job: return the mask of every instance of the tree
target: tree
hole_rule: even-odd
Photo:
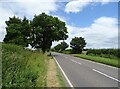
[[[66,25],[65,22],[60,21],[57,17],[50,16],[44,13],[41,14],[37,16],[35,15],[32,22],[31,21],[32,29],[32,38],[33,42],[31,43],[32,47],[39,48],[41,48],[43,52],[43,54],[46,50],[50,49],[51,46],[53,41],[56,41],[63,40],[67,39],[68,35],[66,35],[67,33],[67,29],[65,25]]]
[[[70,46],[64,41],[62,42],[61,42],[60,46],[61,44],[61,51],[63,51]]]
[[[86,45],[86,43],[84,39],[85,38],[80,37],[76,37],[72,39],[70,43],[70,47],[73,49],[73,53],[81,53],[83,49]]]
[[[63,42],[62,42],[54,47],[54,50],[58,52],[63,51],[69,46],[64,40]]]
[[[30,39],[32,31],[31,28],[30,22],[25,16],[22,21],[22,25],[21,23],[22,27],[21,30],[21,34],[23,37],[24,43],[27,48],[28,44],[30,44],[32,40],[31,41],[31,37]]]
[[[61,49],[61,44],[59,44],[55,46],[54,49],[55,51],[59,52]]]
[[[29,36],[30,38],[30,32],[31,28],[29,22],[26,18],[25,16],[23,20],[22,20],[19,18],[14,16],[13,18],[9,18],[9,20],[5,22],[7,26],[6,28],[7,34],[4,39],[4,42],[7,43],[12,43],[24,46],[27,46],[28,42],[27,43]]]

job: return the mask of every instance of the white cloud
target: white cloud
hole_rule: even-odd
[[[9,19],[10,16],[13,16],[13,13],[9,10],[4,9],[4,6],[3,8],[2,3],[0,3],[0,14],[1,12],[0,17],[0,22],[1,20],[0,29],[0,41],[1,43],[4,38],[6,33],[5,27],[6,25],[5,26],[5,21]]]
[[[83,28],[79,27],[73,26],[67,24],[68,31],[69,35],[68,33],[69,36],[67,40],[66,41],[70,46],[70,42],[72,38],[77,37],[84,37],[87,43],[87,48],[117,48],[118,46],[118,22],[116,18],[108,17],[101,17],[95,20],[94,21],[89,27],[81,27]],[[52,48],[53,47],[61,42],[61,41],[57,42],[53,42]]]
[[[75,37],[84,37],[87,43],[87,48],[103,48],[108,47],[106,48],[116,47],[117,49],[118,43],[118,30],[117,23],[118,25],[117,21],[118,22],[116,18],[106,17],[101,17],[97,19],[96,19],[93,24],[90,25],[92,26],[81,28],[82,27],[77,27],[68,25],[67,28],[68,26],[69,38],[67,39],[67,43],[70,43],[71,39]]]
[[[70,46],[70,42],[72,38],[77,37],[84,37],[87,43],[87,48],[117,48],[118,46],[118,22],[116,18],[108,17],[101,17],[95,20],[94,21],[89,27],[81,27],[83,28],[79,27],[73,26],[67,24],[68,31],[69,33],[69,37],[66,41]],[[59,43],[61,42],[61,41],[59,42],[53,42],[52,48],[53,47]]]
[[[35,2],[28,2],[26,3],[22,2],[17,4],[22,7],[22,9],[26,11],[28,15],[32,15],[32,17],[35,13],[37,15],[41,13],[42,12],[44,12],[48,14],[52,11],[56,11],[58,9],[58,5],[54,2],[46,2],[48,3],[44,2],[39,2],[39,0],[35,0]]]
[[[66,23],[67,23],[66,19],[68,19],[62,16],[57,15],[53,15],[51,16],[58,17],[58,19]]]
[[[2,2],[2,3],[7,5],[3,5],[6,7],[4,8],[9,10],[10,8],[15,14],[20,15],[20,14],[25,15],[31,15],[32,16],[36,14],[38,15],[39,14],[42,12],[44,12],[48,14],[52,11],[56,11],[59,7],[55,0],[49,0],[51,1],[47,0],[42,1],[38,0],[9,0],[9,2]]]
[[[46,14],[50,14],[50,12],[52,12],[56,11],[59,7],[59,6],[56,2],[55,0],[46,0],[42,1],[38,0],[8,0],[4,1],[6,0],[1,0],[0,3],[0,14],[1,12],[0,17],[0,22],[1,20],[0,29],[0,42],[2,42],[5,36],[6,32],[5,28],[6,24],[5,26],[5,21],[9,19],[9,17],[13,17],[15,15],[21,17],[26,16],[31,19],[31,16],[32,18],[35,14],[37,15],[43,12],[48,13]]]
[[[106,4],[110,2],[116,2],[119,0],[75,0],[77,1],[74,0],[69,2],[68,2],[65,7],[65,12],[70,13],[70,12],[73,13],[81,12],[84,8],[91,4],[92,1],[92,3],[99,2],[102,4]]]
[[[83,9],[84,8],[90,3],[89,0],[88,0],[85,2],[81,2],[81,0],[77,1],[72,1],[66,4],[65,8],[65,12],[69,13],[70,12],[75,12],[76,13],[82,11]]]

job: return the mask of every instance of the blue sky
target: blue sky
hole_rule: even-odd
[[[102,16],[111,17],[118,18],[118,6],[117,4],[119,3],[115,2],[111,2],[108,4],[102,5],[100,2],[92,3],[85,8],[84,9],[82,12],[74,13],[67,13],[64,11],[66,3],[67,2],[62,2],[63,6],[63,8],[55,12],[51,13],[51,14],[55,15],[53,14],[66,17],[66,19],[69,25],[70,23],[70,25],[74,24],[75,26],[82,27],[88,26],[92,23],[93,23],[94,20]]]
[[[61,20],[65,22],[66,22],[66,27],[68,28],[68,32],[69,38],[65,41],[69,44],[72,38],[77,36],[78,37],[84,37],[87,43],[86,49],[87,48],[117,48],[118,46],[118,28],[117,30],[118,22],[118,2],[114,2],[111,0],[101,0],[98,2],[89,2],[92,0],[85,0],[83,3],[83,0],[79,0],[67,2],[58,1],[54,0],[46,0],[42,1],[38,0],[25,0],[27,1],[21,0],[9,0],[5,2],[6,1],[2,0],[0,2],[0,13],[4,13],[0,15],[1,24],[0,25],[0,40],[1,42],[4,38],[6,34],[5,26],[6,26],[4,22],[10,17],[14,16],[14,15],[22,18],[25,16],[30,19],[32,19],[33,18],[35,14],[40,14],[43,12],[44,12],[50,15],[58,17]],[[60,42],[53,42],[52,48],[53,47],[62,41],[58,41]]]

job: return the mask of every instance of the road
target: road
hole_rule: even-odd
[[[53,52],[52,54],[60,69],[65,80],[66,82],[67,80],[68,85],[66,86],[71,87],[86,87],[86,88],[83,89],[87,89],[87,87],[91,87],[95,88],[93,89],[98,89],[94,87],[106,87],[108,88],[107,89],[109,88],[107,87],[119,87],[117,86],[120,85],[120,79],[118,77],[118,71],[119,69],[117,68],[102,64],[86,60],[81,58],[73,57],[74,56],[58,53]],[[119,89],[117,88],[110,88],[113,89]],[[103,89],[105,88],[100,88]]]

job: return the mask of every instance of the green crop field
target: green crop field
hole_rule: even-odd
[[[47,66],[48,64],[47,59],[50,59],[45,55],[44,55],[38,51],[34,51],[34,52],[28,49],[25,49],[22,47],[11,44],[2,44],[2,86],[5,87],[44,87],[46,86],[46,82]]]

